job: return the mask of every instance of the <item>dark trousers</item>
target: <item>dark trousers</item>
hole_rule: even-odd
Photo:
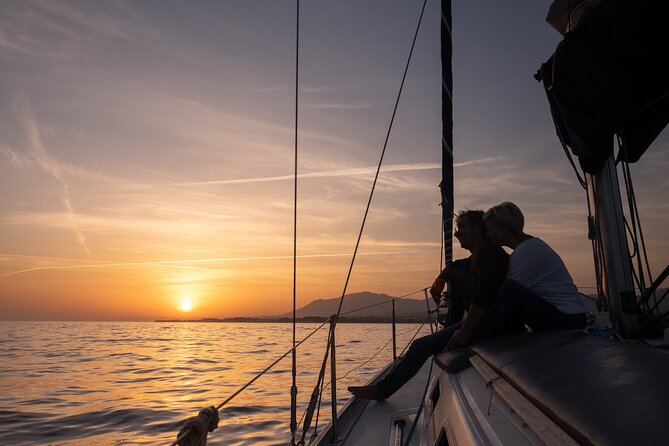
[[[493,304],[475,330],[471,342],[475,343],[492,337],[525,332],[525,324],[535,331],[565,329],[584,329],[586,324],[586,314],[564,314],[535,293],[512,280],[507,279],[501,285]],[[414,376],[429,357],[443,350],[455,332],[462,326],[462,322],[458,322],[434,333],[414,340],[405,355],[397,361],[394,368],[376,385],[386,399],[393,394]]]
[[[485,324],[481,328],[481,337],[486,338],[524,332],[526,325],[534,331],[556,330],[563,329],[584,329],[586,324],[586,317],[584,313],[570,314],[563,313],[550,303],[532,291],[524,287],[514,280],[506,279],[501,285],[496,296],[495,300],[487,314]]]
[[[462,322],[459,323],[446,327],[433,333],[414,340],[411,344],[405,355],[398,360],[394,367],[382,380],[377,383],[377,387],[386,399],[396,392],[418,372],[429,357],[440,352],[444,349],[455,332],[462,326]]]

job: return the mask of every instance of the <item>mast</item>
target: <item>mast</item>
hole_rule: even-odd
[[[443,228],[444,234],[444,256],[447,264],[452,261],[452,234],[454,207],[453,200],[453,114],[452,91],[453,82],[452,69],[452,29],[451,0],[441,0],[441,56],[442,80],[442,179],[440,184]]]
[[[638,334],[639,326],[638,313],[636,309],[636,297],[629,251],[617,172],[614,159],[611,155],[604,163],[601,169],[594,174],[586,174],[587,196],[590,208],[593,212],[595,232],[601,251],[603,267],[601,271],[600,285],[611,306],[611,313],[615,320],[619,331],[629,338]]]

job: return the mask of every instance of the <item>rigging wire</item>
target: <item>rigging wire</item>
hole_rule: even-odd
[[[297,273],[296,271],[297,255],[297,218],[298,196],[298,132],[299,98],[299,18],[300,0],[296,0],[296,39],[295,62],[295,117],[294,140],[294,177],[293,242],[293,300],[292,323],[292,367],[291,405],[291,415],[290,428],[292,433],[296,432],[297,424],[296,416],[297,404],[297,391],[296,376],[297,372],[296,357],[296,288]]]
[[[646,272],[650,285],[654,282],[645,243],[645,238],[643,234],[637,201],[635,195],[631,172],[629,163],[623,162],[623,173],[625,181],[626,193],[628,199],[630,214],[634,229],[635,239],[634,237],[635,247],[640,253],[637,261],[643,289],[640,287],[641,294],[645,294],[646,288],[644,278],[644,263]],[[625,142],[624,132],[622,135],[617,135],[618,146],[627,159],[627,148]],[[648,298],[652,296],[655,302],[658,300],[654,292]],[[647,303],[647,300],[641,304]],[[643,259],[641,257],[642,253]]]
[[[608,308],[608,306],[605,301],[605,297],[602,285],[602,267],[598,253],[599,251],[599,245],[601,238],[598,224],[593,216],[590,198],[586,186],[586,200],[588,208],[588,237],[591,241],[591,245],[594,265],[597,294],[597,298],[596,302],[598,311],[603,311]],[[593,190],[592,196],[594,201],[596,202],[596,196]]]
[[[315,329],[308,335],[296,344],[296,346],[286,352],[259,373],[236,391],[217,406],[215,410],[219,410],[262,376],[270,370],[293,351],[310,338],[324,326],[331,321],[328,319]],[[169,446],[175,446],[182,440],[191,433],[191,430],[186,430]]]
[[[424,13],[427,0],[424,0],[407,61],[405,67],[395,104],[379,161],[365,211],[348,271],[337,313],[337,317],[339,316],[343,303],[360,243],[376,186],[383,160],[387,147],[394,120],[398,107],[406,77],[411,60],[416,41]],[[335,326],[337,321],[334,319]]]
[[[402,356],[411,343],[416,337],[419,333],[422,328],[423,328],[424,324],[421,324],[407,344],[405,346],[403,350],[401,351],[399,356]]]
[[[346,315],[367,309],[378,306],[386,304],[391,302],[394,300],[400,300],[405,298],[423,291],[425,289],[421,288],[421,289],[405,295],[395,298],[389,298],[388,300],[374,304],[370,304],[370,305],[345,312],[339,314],[340,317]]]
[[[334,324],[331,319],[330,328],[328,332],[328,338],[323,360],[321,366],[320,371],[318,375],[317,382],[312,392],[309,403],[307,407],[306,413],[302,427],[302,432],[300,440],[297,444],[301,446],[305,444],[305,437],[311,425],[311,423],[317,404],[320,409],[320,404],[322,393],[318,390],[322,388],[322,382],[323,382],[333,337]],[[297,433],[297,429],[291,440],[291,444],[293,444],[295,436]]]
[[[361,364],[348,371],[341,377],[337,378],[337,382],[342,380],[348,376],[349,374],[367,364],[382,352],[385,347],[392,341],[392,336],[374,355]],[[316,431],[319,418],[320,408],[323,392],[325,390],[330,386],[332,381],[324,382],[324,379],[321,384],[321,388],[318,403],[318,408],[316,414],[316,420],[314,428]],[[403,353],[409,344],[414,340],[416,336],[424,326],[426,324],[422,323],[404,348]],[[300,426],[308,410],[306,408],[297,426]],[[400,337],[414,330],[414,327],[399,334]],[[318,436],[317,432],[314,432],[310,437]]]
[[[568,159],[581,186],[585,189],[587,189],[586,183],[584,179],[581,175],[575,163],[567,145],[565,141],[564,135],[562,134],[561,129],[555,116],[551,109],[551,116],[553,120],[556,130],[557,135],[561,145]],[[548,94],[548,90],[546,90],[547,96]],[[550,96],[549,98],[548,98],[550,103]]]
[[[391,337],[379,348],[375,354],[362,363],[346,372],[343,376],[337,378],[337,381],[343,380],[345,378],[351,373],[357,370],[367,364],[376,357],[389,345],[393,338]],[[403,332],[398,334],[398,336],[402,336],[414,330],[413,326],[412,328]],[[424,323],[419,325],[419,332],[425,324]],[[326,389],[331,383],[331,380],[325,385]],[[411,340],[412,340],[416,337],[414,336]]]

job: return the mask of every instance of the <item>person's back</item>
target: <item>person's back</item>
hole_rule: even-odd
[[[553,305],[563,313],[568,314],[582,313],[586,311],[585,306],[581,300],[577,289],[564,263],[558,254],[547,244],[542,240],[533,236],[517,245],[510,257],[507,278],[513,280],[537,294]]]
[[[524,216],[516,204],[505,202],[489,209],[484,216],[488,237],[496,244],[514,249],[509,261],[507,278],[500,287],[488,323],[489,335],[494,336],[523,331],[526,324],[533,330],[551,330],[584,328],[586,321],[586,308],[581,299],[572,279],[559,255],[543,241],[523,232]]]

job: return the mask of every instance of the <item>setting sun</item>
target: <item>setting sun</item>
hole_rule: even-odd
[[[184,312],[188,312],[192,310],[193,306],[192,304],[192,300],[190,298],[186,298],[182,300],[180,304],[180,310]]]

